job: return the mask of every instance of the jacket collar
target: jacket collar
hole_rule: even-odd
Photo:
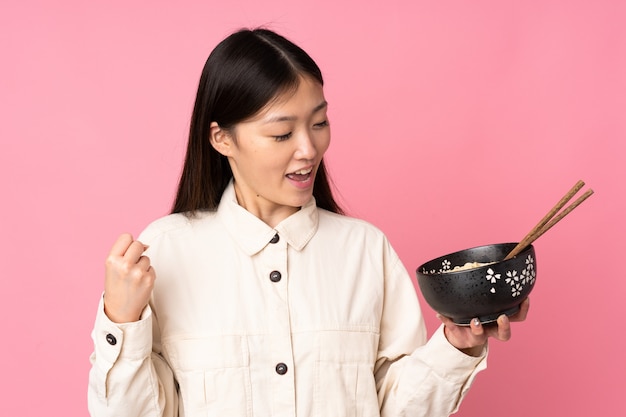
[[[318,223],[318,213],[315,200],[313,197],[298,211],[282,221],[276,227],[272,228],[238,204],[232,179],[223,194],[217,212],[218,218],[222,221],[233,238],[247,255],[251,256],[261,251],[278,232],[280,239],[285,239],[288,244],[298,251],[302,250],[317,231]]]

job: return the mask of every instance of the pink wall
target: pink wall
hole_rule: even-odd
[[[0,184],[3,196],[0,247],[1,301],[0,414],[8,416],[85,416],[90,331],[103,280],[103,261],[114,238],[122,231],[139,232],[146,223],[168,211],[180,166],[196,81],[209,50],[224,36],[237,27],[266,24],[292,38],[310,52],[325,72],[334,136],[327,160],[349,212],[373,222],[386,232],[410,271],[429,258],[464,247],[519,239],[576,180],[583,179],[597,194],[536,243],[539,273],[527,322],[516,325],[510,343],[491,343],[490,369],[479,377],[458,415],[557,416],[620,415],[626,370],[623,310],[626,281],[620,266],[624,259],[626,152],[626,3],[618,0],[446,1],[344,2],[321,0],[312,2],[239,0],[190,4],[148,1],[123,2],[31,1],[0,4],[0,141]],[[424,304],[430,330],[436,327],[434,313]]]

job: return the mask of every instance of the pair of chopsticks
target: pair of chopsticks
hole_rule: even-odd
[[[578,181],[568,192],[545,216],[516,246],[504,259],[505,260],[511,259],[517,255],[573,210],[585,200],[594,193],[590,188],[570,205],[558,214],[557,214],[573,196],[586,184],[582,181]]]

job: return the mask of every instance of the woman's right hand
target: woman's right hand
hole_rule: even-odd
[[[142,313],[149,301],[156,277],[154,269],[151,267],[149,257],[142,255],[148,247],[136,240],[129,234],[121,234],[113,245],[106,261],[104,303],[105,313],[112,322],[119,323],[133,322],[140,319]]]

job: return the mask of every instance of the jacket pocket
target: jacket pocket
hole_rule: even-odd
[[[326,332],[320,337],[319,352],[319,358],[316,371],[315,400],[316,416],[367,417],[376,417],[380,415],[375,381],[373,371],[378,341],[378,334],[370,332],[343,332]]]
[[[205,410],[208,416],[240,415],[245,416],[251,415],[251,385],[249,369],[249,355],[246,337],[240,336],[213,336],[209,337],[172,340],[164,342],[164,348],[180,388],[180,394],[185,412]]]

